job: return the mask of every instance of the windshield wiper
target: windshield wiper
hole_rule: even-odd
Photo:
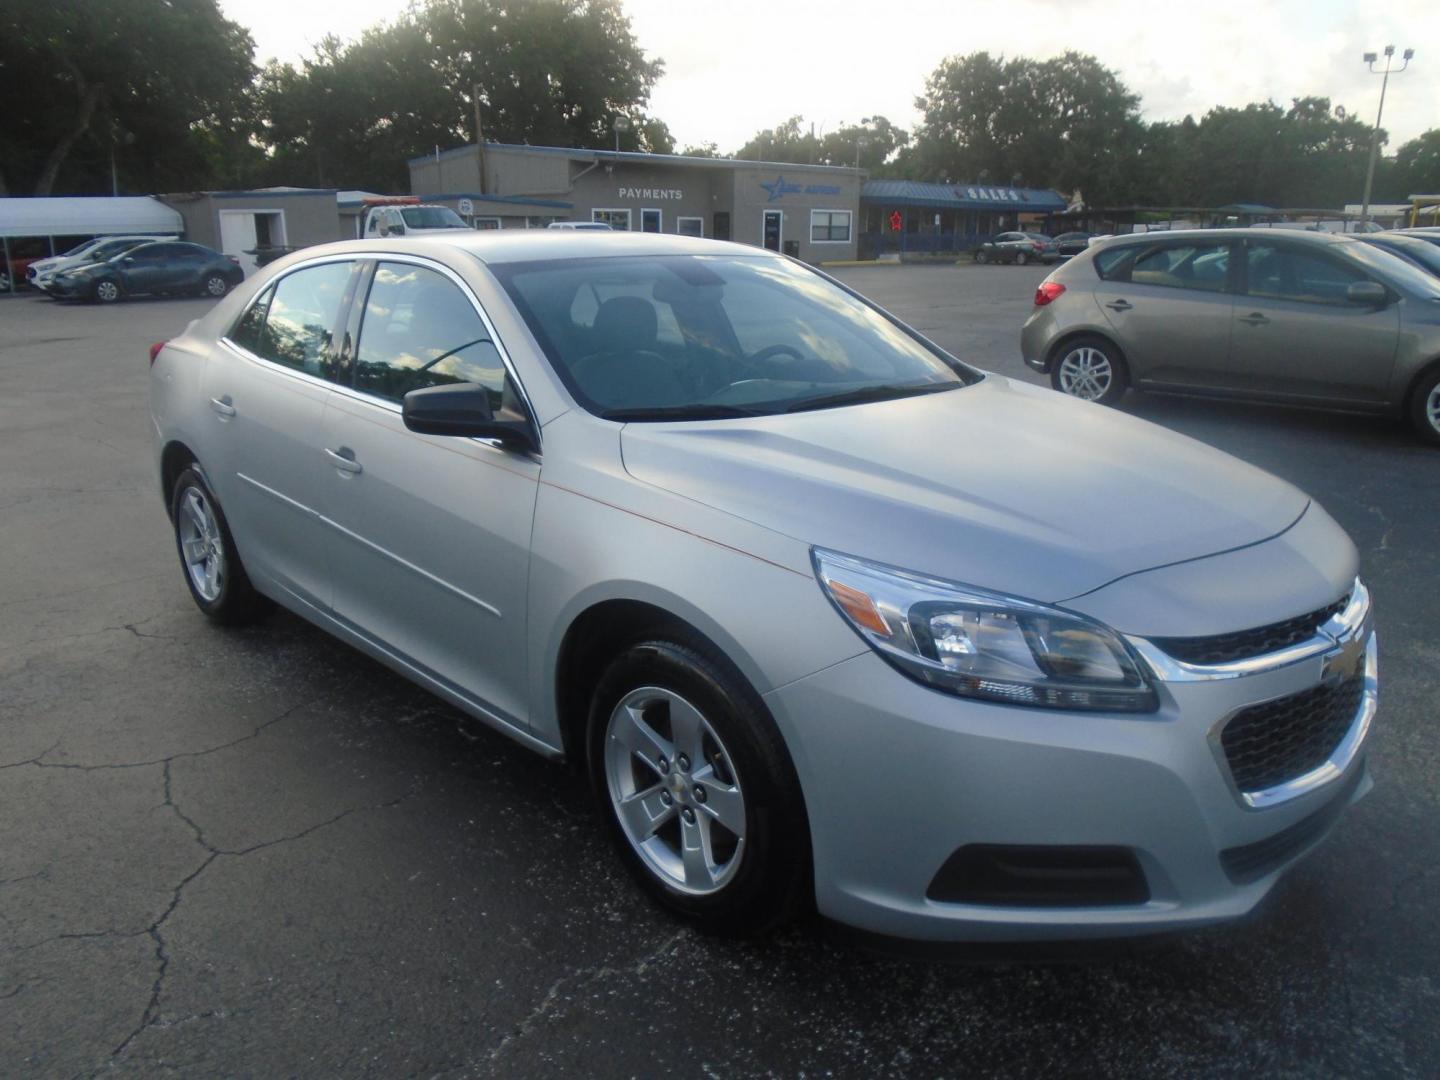
[[[867,386],[829,395],[801,400],[785,407],[782,412],[789,413],[902,398],[940,392],[959,388],[967,384],[957,381],[953,383],[928,383],[920,384]]]
[[[619,421],[645,421],[749,418],[766,414],[759,411],[732,405],[699,403],[690,405],[620,408],[603,411],[599,415],[605,419]]]

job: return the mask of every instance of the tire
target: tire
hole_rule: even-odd
[[[1028,261],[1027,252],[1021,251],[1016,254],[1014,262],[1018,266],[1022,266],[1026,265]]]
[[[991,260],[988,252],[982,249],[979,249],[974,254],[974,261],[978,264],[985,265]]]
[[[272,604],[254,589],[245,571],[223,512],[200,471],[192,465],[180,474],[172,491],[170,507],[172,524],[185,581],[195,603],[205,615],[218,623],[234,626],[247,624],[268,613]]]
[[[122,296],[118,283],[110,280],[101,280],[92,287],[92,297],[96,302],[104,304],[116,303]]]
[[[1421,439],[1432,444],[1440,444],[1440,366],[1436,366],[1421,375],[1410,396],[1409,417],[1412,428]]]
[[[1118,350],[1111,342],[1096,336],[1075,338],[1056,350],[1051,366],[1051,382],[1054,389],[1070,396],[1111,406],[1122,397],[1130,384],[1128,369]]]
[[[619,653],[603,674],[593,695],[587,733],[587,759],[592,787],[620,857],[646,894],[705,933],[736,935],[760,934],[791,920],[810,900],[810,847],[805,811],[794,769],[779,733],[758,697],[735,668],[703,642],[679,635],[639,642]],[[685,847],[698,854],[686,859]]]
[[[222,274],[212,273],[207,275],[202,279],[200,290],[202,294],[217,299],[226,295],[230,287],[228,280]]]

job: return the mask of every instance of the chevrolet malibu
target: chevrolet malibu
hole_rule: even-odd
[[[1371,606],[1352,543],[1324,510],[1296,488],[1196,442],[1127,416],[969,367],[827,276],[770,252],[696,238],[552,231],[347,242],[303,251],[267,266],[150,358],[158,472],[186,584],[200,610],[218,623],[246,622],[279,603],[538,753],[572,762],[587,774],[620,857],[647,893],[706,930],[755,933],[808,909],[871,935],[938,941],[1113,936],[1197,926],[1246,914],[1369,787],[1365,753],[1378,693]]]

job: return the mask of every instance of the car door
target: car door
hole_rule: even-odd
[[[212,354],[203,380],[212,422],[202,462],[224,508],[246,569],[257,582],[269,582],[322,612],[330,606],[330,581],[327,548],[331,536],[318,513],[322,492],[331,470],[324,452],[324,413],[338,359],[334,338],[359,271],[357,262],[343,258],[299,268],[280,278],[255,300]]]
[[[1232,288],[1232,243],[1226,239],[1189,238],[1110,247],[1095,259],[1103,281],[1093,294],[1101,316],[1110,327],[1124,354],[1135,384],[1201,388],[1227,386],[1230,319],[1234,298]]]
[[[325,451],[328,460],[323,511],[336,528],[331,545],[334,614],[354,629],[471,700],[482,702],[506,722],[524,728],[527,718],[525,627],[530,535],[540,469],[538,458],[484,440],[416,435],[403,425],[400,402],[410,389],[469,381],[487,387],[496,413],[517,407],[520,391],[473,296],[459,279],[439,265],[394,257],[378,263],[360,304],[350,390],[337,392],[327,412]]]
[[[1231,363],[1236,384],[1248,392],[1268,396],[1356,403],[1380,403],[1385,400],[1400,330],[1400,308],[1393,301],[1380,307],[1350,303],[1345,296],[1350,284],[1374,280],[1363,267],[1339,254],[1310,245],[1271,239],[1245,240],[1243,295],[1237,298],[1232,335]]]
[[[133,294],[147,294],[155,292],[161,288],[170,249],[175,245],[155,244],[142,247],[120,257],[115,263],[125,292]]]

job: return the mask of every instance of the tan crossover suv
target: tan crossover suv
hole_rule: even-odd
[[[1029,366],[1050,375],[1053,388],[1076,397],[1110,404],[1129,388],[1179,391],[1404,416],[1424,439],[1440,444],[1440,281],[1388,252],[1350,237],[1316,233],[1224,229],[1180,231],[1117,237],[1094,245],[1049,275],[1037,290],[1034,309],[1021,330],[1022,355]]]

